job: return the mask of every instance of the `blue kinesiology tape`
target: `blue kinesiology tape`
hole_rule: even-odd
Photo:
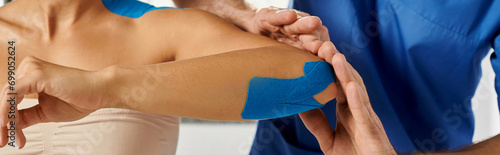
[[[102,0],[103,3],[106,8],[112,12],[119,15],[128,17],[133,18],[138,18],[142,16],[146,13],[153,10],[160,9],[173,8],[171,7],[155,7],[149,4],[135,0]]]
[[[246,103],[243,111],[241,114],[242,119],[264,119],[284,117],[322,107],[323,105],[316,101],[313,96],[321,92],[328,87],[328,85],[335,81],[332,68],[326,61],[313,61],[311,62],[306,62],[304,66],[304,76],[293,79],[281,79],[262,77],[254,77],[250,80]]]

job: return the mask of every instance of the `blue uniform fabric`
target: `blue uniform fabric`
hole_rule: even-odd
[[[106,8],[112,12],[119,15],[132,18],[138,18],[142,16],[146,13],[153,10],[170,8],[172,7],[155,7],[149,4],[145,3],[135,0],[102,0],[103,3]]]
[[[314,109],[320,108],[324,106],[315,100],[313,96],[325,90],[335,80],[332,67],[325,61],[312,61],[304,63],[304,75],[298,78],[288,79],[280,79],[264,77],[253,77],[249,82],[248,92],[245,106],[241,115],[243,119],[264,119],[284,117]]]
[[[474,130],[474,118],[472,112],[471,101],[481,76],[480,62],[492,47],[500,52],[500,1],[489,0],[479,1],[461,0],[433,1],[409,0],[405,1],[393,0],[358,1],[348,0],[292,0],[293,8],[318,16],[322,19],[324,25],[328,27],[331,39],[339,51],[346,55],[347,59],[363,78],[373,107],[382,122],[392,144],[398,152],[431,151],[453,151],[471,144]],[[304,126],[297,114],[289,117],[269,120],[259,121],[256,136],[250,154],[255,155],[267,155],[284,154],[297,155],[322,154],[317,141]],[[334,128],[336,123],[335,104],[328,104],[322,108]],[[495,52],[490,58],[496,75],[500,73],[500,60]],[[495,82],[497,93],[500,88],[500,79],[497,75]]]

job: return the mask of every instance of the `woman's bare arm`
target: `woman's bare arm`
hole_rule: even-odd
[[[107,107],[127,108],[150,113],[217,120],[242,120],[241,114],[245,104],[249,81],[253,77],[257,76],[275,78],[296,78],[303,75],[304,62],[321,60],[314,55],[296,48],[281,44],[267,38],[245,33],[209,14],[201,13],[201,16],[208,16],[208,18],[197,17],[198,11],[192,15],[191,20],[207,24],[207,30],[201,29],[200,25],[190,27],[193,23],[180,21],[187,14],[179,14],[179,23],[170,25],[174,31],[168,30],[177,40],[164,38],[167,42],[175,42],[177,46],[172,47],[177,61],[145,66],[113,66],[94,72],[61,66],[31,57],[26,57],[19,66],[16,90],[19,102],[25,94],[38,93],[40,97],[38,106],[19,111],[16,118],[20,128],[43,122],[56,122],[77,120],[100,108]],[[0,115],[0,123],[5,124],[8,120],[7,115],[10,103],[6,102],[9,96],[5,95],[10,91],[8,85],[3,88]],[[314,96],[318,102],[324,104],[335,96],[336,88],[334,84],[330,84],[324,91]]]
[[[321,59],[312,54],[300,50],[296,48],[284,45],[267,38],[243,32],[213,15],[200,11],[187,9],[172,11],[152,11],[150,17],[166,15],[173,17],[166,24],[157,20],[165,18],[141,18],[140,20],[154,20],[139,26],[144,26],[144,32],[133,32],[139,33],[169,42],[172,47],[166,50],[165,55],[175,54],[175,61],[153,65],[132,67],[128,66],[114,66],[93,72],[59,65],[31,57],[24,58],[16,72],[16,84],[14,90],[9,84],[3,87],[0,97],[0,136],[0,146],[6,145],[7,129],[12,127],[14,123],[21,147],[24,146],[24,137],[21,129],[39,123],[72,121],[80,119],[100,108],[113,107],[132,109],[150,113],[219,120],[242,120],[241,114],[245,104],[249,81],[253,77],[258,76],[276,78],[296,78],[304,74],[304,63],[310,61],[316,61]],[[33,107],[17,111],[15,107],[23,98],[26,94],[37,93],[39,97],[39,104]],[[325,90],[313,97],[320,103],[325,103],[336,95],[336,87],[332,82]],[[154,36],[158,31],[158,27],[163,27],[170,36]]]
[[[242,119],[240,115],[245,104],[250,78],[257,76],[286,79],[297,78],[304,75],[303,68],[306,61],[320,61],[321,59],[307,52],[275,41],[269,38],[244,32],[215,15],[195,9],[174,10],[179,13],[166,12],[164,18],[170,22],[174,21],[178,24],[167,24],[176,37],[168,41],[176,46],[175,62],[139,67],[130,67],[116,66],[104,70],[104,72],[112,72],[111,81],[117,83],[110,88],[113,92],[110,102],[117,103],[127,103],[117,105],[132,109],[151,113],[218,120],[238,120]],[[318,95],[317,99],[323,104],[335,97],[336,86],[332,85],[325,90],[325,95]],[[154,14],[155,18],[161,18],[162,12]],[[142,89],[143,93],[135,94]],[[117,104],[109,104],[110,108]],[[121,86],[120,83],[127,83]]]
[[[249,33],[245,32],[228,22],[215,15],[205,11],[186,8],[188,9],[166,9],[153,11],[140,19],[139,25],[140,33],[145,34],[144,37],[164,40],[166,44],[171,45],[164,55],[174,55],[176,60],[181,60],[217,54],[224,53],[232,51],[249,49],[272,46],[282,46],[286,47],[286,45],[264,36]]]
[[[245,105],[249,82],[252,77],[257,76],[276,78],[296,78],[304,75],[303,71],[304,63],[310,61],[316,61],[321,60],[311,54],[286,46],[276,46],[237,51],[205,57],[147,66],[133,67],[124,67],[116,66],[105,69],[99,72],[107,75],[110,86],[107,93],[106,101],[103,102],[105,107],[122,107],[150,113],[216,120],[241,120],[241,114]],[[334,98],[336,90],[335,84],[331,84],[324,92],[314,96],[322,105]],[[265,111],[270,109],[261,109]]]

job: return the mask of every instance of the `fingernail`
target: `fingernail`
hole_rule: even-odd
[[[20,149],[18,143],[17,145],[17,141],[13,143],[13,144],[16,149]]]
[[[307,18],[311,16],[307,16],[305,17],[301,17],[297,20],[302,20]]]
[[[275,12],[276,14],[282,12],[289,11],[287,10],[279,10]]]

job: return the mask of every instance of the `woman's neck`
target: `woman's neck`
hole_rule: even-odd
[[[48,41],[52,40],[57,34],[66,32],[76,25],[83,23],[87,24],[99,18],[106,9],[102,4],[102,0],[18,0],[6,5],[0,12],[2,18],[9,19],[9,16],[18,17],[12,22],[18,24],[24,29],[29,29],[34,32],[39,33],[43,36],[42,39]]]

